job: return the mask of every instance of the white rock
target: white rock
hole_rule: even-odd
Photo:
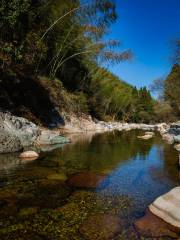
[[[34,151],[24,151],[26,152],[22,152],[19,156],[19,158],[24,159],[29,159],[36,158],[36,160],[39,156],[39,154]]]
[[[149,207],[150,211],[155,215],[162,219],[173,226],[180,228],[180,186],[173,189],[169,192],[161,196],[154,201]]]
[[[164,139],[167,143],[172,144],[174,143],[174,136],[170,134],[166,133],[168,134],[164,134],[162,135],[163,141]]]
[[[142,139],[147,140],[152,138],[154,136],[150,135],[146,135],[142,136],[138,136],[139,139]]]
[[[154,136],[156,134],[153,132],[145,132],[145,135],[150,135]]]
[[[179,152],[180,152],[180,144],[176,144],[175,146],[174,144],[174,148]]]

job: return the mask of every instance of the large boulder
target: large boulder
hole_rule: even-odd
[[[155,215],[162,219],[162,220],[175,227],[179,229],[180,232],[180,186],[173,189],[169,192],[164,195],[161,196],[154,201],[149,207],[150,211]]]
[[[176,187],[169,192],[161,196],[154,201],[149,207],[146,212],[145,216],[139,219],[135,222],[135,227],[140,234],[146,237],[169,237],[174,239],[179,239],[180,233],[180,187]]]
[[[39,134],[39,129],[36,125],[24,118],[14,116],[9,113],[6,113],[0,112],[0,153],[5,153],[18,151],[22,149],[24,147],[32,145],[37,138]]]
[[[169,237],[172,239],[177,239],[178,235],[179,235],[174,228],[172,228],[169,224],[165,222],[161,219],[152,213],[148,210],[147,209],[145,216],[135,221],[135,228],[140,235],[149,238],[158,238],[158,239],[162,237]]]
[[[13,135],[12,133],[5,129],[2,129],[0,125],[0,153],[7,153],[19,151],[22,149],[22,146],[20,141],[17,136]]]
[[[31,146],[36,145],[42,146],[57,145],[67,143],[69,142],[69,140],[62,136],[59,135],[61,134],[57,131],[43,130],[38,127],[38,126],[24,118],[11,115],[10,113],[6,113],[0,112],[0,153],[7,153],[19,151],[23,149],[26,149]]]

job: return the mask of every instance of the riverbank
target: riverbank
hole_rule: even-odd
[[[113,230],[115,239],[129,239],[134,240],[141,239],[153,239],[152,234],[149,229],[150,222],[145,223],[143,231],[135,224],[144,214],[146,209],[155,199],[179,185],[179,172],[176,166],[176,161],[177,155],[171,145],[166,144],[158,133],[151,139],[146,141],[136,138],[140,134],[144,134],[144,131],[131,131],[111,131],[99,134],[92,131],[72,135],[79,137],[78,141],[63,146],[56,150],[49,153],[44,153],[35,161],[20,161],[17,154],[15,160],[9,161],[7,167],[6,154],[0,155],[4,160],[1,167],[1,183],[0,202],[2,203],[1,214],[1,221],[3,224],[0,228],[0,239],[17,239],[20,237],[23,239],[35,239],[37,235],[43,234],[43,238],[68,240],[73,237],[79,239],[96,239],[94,236],[98,233],[108,236],[110,232],[108,219],[111,219],[114,227],[115,219],[122,222],[117,228],[118,232]],[[166,240],[170,238],[160,236],[158,224],[153,235],[155,239],[159,239]],[[167,235],[167,230],[162,233]],[[93,138],[87,138],[90,134]],[[9,164],[14,164],[11,168]],[[16,155],[11,153],[10,156]],[[85,237],[89,234],[89,238]],[[145,235],[149,237],[142,237]]]
[[[168,124],[164,123],[156,124],[128,123],[114,122],[108,122],[93,120],[91,116],[82,114],[80,117],[73,115],[69,116],[64,114],[63,118],[64,118],[65,125],[59,127],[54,130],[49,130],[49,129],[38,126],[24,118],[14,116],[9,113],[0,112],[0,153],[5,153],[16,152],[24,150],[32,149],[32,146],[36,148],[38,151],[49,150],[49,151],[59,146],[59,144],[65,144],[70,142],[73,134],[79,133],[84,134],[88,132],[105,132],[117,130],[118,131],[128,131],[138,129],[138,130],[158,132],[162,136],[163,140],[167,141],[169,144],[180,143],[180,122],[176,123]]]
[[[95,131],[93,132],[98,132],[115,131],[113,130],[122,131],[128,131],[137,129],[138,130],[158,132],[166,142],[170,143],[168,144],[179,143],[180,141],[180,122],[172,123],[161,123],[153,124],[133,123],[111,122],[107,122],[103,121],[93,120],[91,116],[87,115],[82,115],[81,117],[73,116],[72,115],[65,118],[65,126],[61,127],[60,130],[61,133],[66,135],[70,135],[74,133],[83,133]]]

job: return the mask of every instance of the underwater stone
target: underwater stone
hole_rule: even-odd
[[[85,188],[93,188],[100,187],[104,185],[103,183],[106,177],[106,175],[102,174],[98,174],[93,172],[87,171],[88,172],[83,172],[76,174],[72,176],[68,179],[67,184],[72,187]]]
[[[90,217],[86,220],[84,221],[79,230],[82,235],[88,240],[104,240],[113,239],[113,237],[114,237],[122,231],[122,225],[123,225],[121,220],[118,216],[114,215],[106,214],[97,214]]]
[[[135,227],[138,232],[143,236],[153,238],[167,237],[176,238],[177,240],[177,236],[178,236],[174,230],[170,227],[172,226],[168,224],[158,217],[156,216],[148,210],[147,209],[145,216],[141,218],[135,222]]]
[[[51,174],[47,176],[47,179],[51,180],[62,181],[66,181],[67,180],[67,176],[63,173],[53,173],[55,174]]]
[[[161,196],[154,201],[149,207],[150,211],[155,215],[162,219],[166,222],[175,227],[179,228],[179,232],[180,230],[180,187],[176,187],[169,192]]]

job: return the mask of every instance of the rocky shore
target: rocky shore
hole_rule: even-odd
[[[61,136],[59,131],[53,131],[46,129],[41,128],[33,123],[24,118],[19,117],[11,115],[10,113],[6,113],[0,112],[0,153],[5,153],[16,152],[21,151],[33,146],[40,150],[46,146],[53,145],[68,143],[70,141],[69,140],[62,136]]]
[[[9,113],[0,112],[0,153],[5,153],[16,152],[24,150],[31,150],[33,146],[40,151],[47,151],[57,147],[61,144],[69,143],[71,141],[63,135],[68,136],[68,134],[76,133],[97,132],[104,132],[117,130],[118,131],[128,131],[136,129],[142,130],[148,133],[144,138],[146,141],[149,137],[153,137],[150,132],[159,132],[163,139],[170,144],[176,144],[180,143],[180,122],[169,124],[164,123],[151,125],[146,124],[113,122],[107,122],[94,120],[90,117],[92,116],[84,115],[78,118],[75,116],[64,116],[65,122],[65,126],[62,126],[55,130],[49,130],[38,126],[24,118],[14,116]],[[180,148],[175,145],[175,149],[179,152]],[[143,135],[141,138],[143,139]]]
[[[82,115],[82,116],[78,118],[75,116],[64,116],[65,120],[65,126],[62,127],[61,130],[64,134],[73,133],[81,133],[93,131],[95,132],[99,132],[114,131],[114,130],[121,131],[127,131],[134,130],[136,129],[145,131],[158,132],[167,143],[171,144],[180,143],[180,121],[178,122],[169,124],[165,123],[153,124],[133,123],[111,122],[107,122],[95,120],[93,120],[91,116],[87,115]]]

